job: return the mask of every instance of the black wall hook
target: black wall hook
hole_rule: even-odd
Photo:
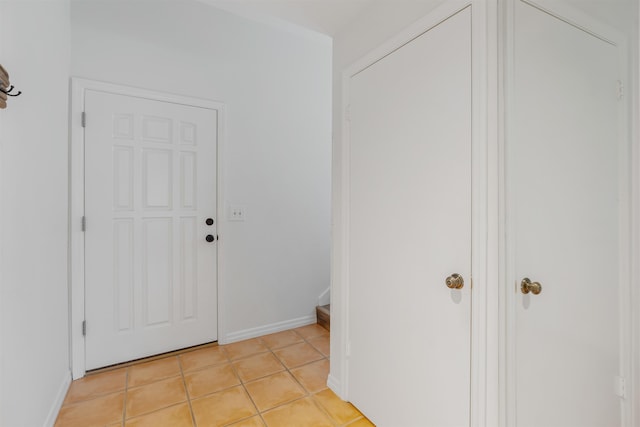
[[[15,97],[21,95],[22,92],[20,91],[14,94],[11,93],[15,87],[12,85],[7,89],[0,88],[0,91],[4,93],[8,96]]]

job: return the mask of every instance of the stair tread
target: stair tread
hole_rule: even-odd
[[[322,306],[316,306],[317,323],[321,326],[330,331],[330,305],[329,304]]]
[[[330,304],[326,304],[328,305],[318,306],[317,305],[317,310],[324,313],[329,314],[330,314]]]

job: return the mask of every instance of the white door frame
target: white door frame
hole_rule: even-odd
[[[446,2],[346,69],[342,75],[342,118],[348,117],[350,77],[376,62],[458,12],[468,7],[472,10],[472,239],[471,369],[470,427],[497,426],[498,412],[498,316],[497,305],[498,285],[497,276],[498,243],[497,234],[498,179],[497,110],[498,106],[497,81],[490,76],[497,76],[497,0],[452,0]],[[340,181],[340,198],[333,199],[339,206],[340,217],[333,220],[342,223],[340,237],[333,245],[341,247],[342,257],[339,268],[334,277],[334,291],[332,304],[337,299],[340,319],[337,342],[340,349],[332,353],[332,363],[340,364],[341,378],[329,377],[329,385],[343,398],[349,400],[348,368],[349,268],[349,176],[350,172],[349,155],[350,150],[348,123],[343,118]]]
[[[504,264],[500,270],[500,312],[504,314],[500,334],[500,388],[501,416],[499,426],[516,426],[515,409],[516,402],[515,389],[515,294],[512,287],[515,282],[513,256],[508,254],[507,248],[513,245],[514,234],[510,224],[505,220],[510,213],[505,184],[506,164],[506,142],[510,133],[507,117],[510,109],[514,78],[513,58],[514,54],[514,13],[516,1],[528,4],[616,46],[618,50],[620,76],[623,86],[629,87],[629,68],[627,42],[625,37],[615,29],[603,24],[573,7],[554,0],[501,0],[500,40],[502,69],[504,84],[500,115],[504,129],[500,139],[500,218],[500,254]],[[637,290],[638,224],[638,184],[630,180],[636,177],[639,165],[637,142],[631,136],[629,130],[630,113],[636,96],[627,90],[619,104],[619,143],[621,147],[626,143],[629,150],[620,153],[620,164],[627,164],[627,169],[620,172],[621,197],[620,234],[620,278],[621,282],[620,297],[620,355],[621,376],[626,379],[626,396],[622,404],[622,426],[639,426],[640,416],[632,406],[637,399],[638,393],[634,386],[638,383],[638,372],[632,357],[632,343],[637,343],[640,330],[637,323],[632,323],[632,315],[636,316],[633,303],[640,297]]]
[[[84,110],[86,91],[91,90],[120,95],[124,95],[215,110],[218,112],[217,146],[217,202],[218,234],[222,236],[224,229],[222,212],[224,165],[224,139],[225,105],[215,101],[130,87],[109,83],[79,78],[71,78],[70,129],[69,234],[70,320],[70,360],[73,380],[85,376],[85,339],[82,328],[85,317],[85,235],[82,229],[82,219],[84,215],[85,194],[84,177],[85,170],[84,155],[85,132],[82,122],[82,114]],[[224,322],[224,286],[223,239],[217,241],[217,249],[218,337],[224,336],[225,327]]]

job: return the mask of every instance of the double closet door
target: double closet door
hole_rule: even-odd
[[[469,426],[471,405],[472,257],[472,247],[483,247],[472,242],[479,206],[473,203],[473,158],[481,144],[473,130],[474,85],[484,84],[473,77],[473,63],[472,4],[435,21],[418,36],[356,71],[348,77],[347,161],[347,274],[348,300],[347,397],[378,426],[413,427]],[[621,426],[620,376],[622,371],[620,299],[624,287],[625,167],[620,121],[623,108],[618,95],[620,47],[602,35],[531,3],[517,0],[509,3],[510,30],[503,35],[507,44],[505,90],[505,137],[501,152],[504,165],[502,196],[505,255],[498,268],[505,276],[501,343],[506,355],[503,373],[507,374],[505,410],[509,427]],[[480,281],[473,286],[489,286]]]

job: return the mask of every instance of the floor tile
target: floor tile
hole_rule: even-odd
[[[304,398],[289,404],[284,405],[267,412],[262,415],[268,427],[303,427],[333,427],[334,425],[326,415],[308,398]]]
[[[336,423],[341,425],[355,420],[363,416],[352,404],[351,404],[342,400],[337,396],[329,388],[314,395],[313,397],[330,416]]]
[[[179,357],[182,368],[184,372],[199,369],[205,367],[227,362],[229,362],[225,352],[218,346],[212,346],[182,354]]]
[[[228,427],[264,427],[265,425],[259,416],[255,416],[255,417],[250,418],[231,425]]]
[[[227,363],[184,374],[185,381],[190,398],[195,398],[223,390],[241,384],[230,363]]]
[[[82,427],[103,426],[121,421],[123,417],[124,399],[124,391],[77,403],[63,406],[58,414],[58,418],[55,424],[56,427]]]
[[[299,381],[308,392],[315,393],[327,388],[327,380],[329,373],[329,369],[330,365],[328,360],[322,358],[322,360],[308,364],[298,368],[292,369],[291,372],[295,378]]]
[[[178,375],[180,375],[180,368],[177,357],[174,356],[149,362],[138,364],[130,367],[128,377],[128,387],[135,387]]]
[[[192,407],[197,426],[215,427],[226,425],[234,422],[239,421],[256,414],[255,408],[249,397],[243,387],[239,386],[226,390],[198,399],[192,400]]]
[[[281,332],[261,337],[263,341],[270,349],[274,349],[283,347],[304,341],[301,336],[295,332],[291,330]]]
[[[305,340],[319,336],[329,335],[328,331],[322,327],[316,324],[313,324],[294,329],[294,331],[301,335]]]
[[[193,427],[193,424],[190,407],[186,402],[181,404],[162,409],[158,411],[138,417],[128,419],[125,424],[125,427]]]
[[[261,412],[290,401],[300,398],[306,394],[304,390],[288,372],[282,372],[245,384],[246,388],[258,409]]]
[[[277,357],[289,368],[294,368],[323,358],[324,356],[307,343],[300,343],[274,351]]]
[[[81,379],[72,382],[68,392],[64,403],[68,404],[90,399],[124,390],[126,385],[126,378],[127,372],[125,368],[115,370],[96,374],[90,374]]]
[[[266,353],[262,353],[235,361],[233,364],[237,371],[240,378],[245,382],[249,381],[269,375],[285,370],[284,366],[282,364],[270,351]]]
[[[349,427],[377,427],[372,423],[367,419],[368,418],[363,417],[347,425]]]
[[[308,341],[313,347],[324,355],[324,356],[329,357],[330,355],[330,340],[329,335],[324,335],[309,339]]]
[[[351,405],[339,399],[326,386],[329,369],[330,340],[328,331],[316,325],[302,327],[228,345],[207,347],[160,359],[88,376],[72,383],[56,423],[56,427],[95,426],[122,427],[123,413],[126,418],[125,427],[187,427],[200,426],[273,427],[302,427],[341,426],[360,427],[375,426]],[[264,414],[258,416],[256,408]],[[189,407],[188,397],[192,399]]]
[[[261,340],[256,338],[222,346],[221,346],[226,352],[230,359],[235,360],[241,358],[268,351],[268,348],[263,344]]]
[[[174,377],[127,390],[126,409],[126,417],[130,418],[161,409],[165,407],[186,401],[187,398],[182,377]]]

